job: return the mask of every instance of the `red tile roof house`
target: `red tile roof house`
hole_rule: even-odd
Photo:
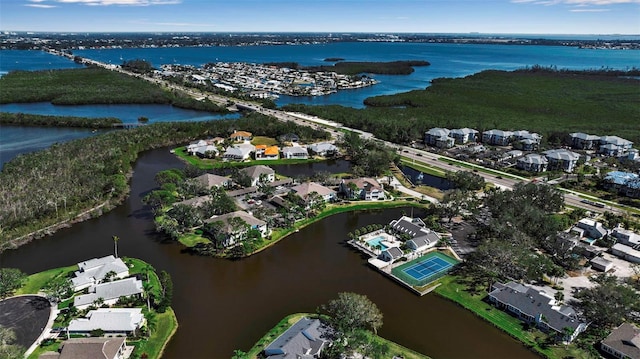
[[[252,133],[245,131],[236,131],[229,136],[233,141],[237,142],[241,142],[250,141],[252,138]]]

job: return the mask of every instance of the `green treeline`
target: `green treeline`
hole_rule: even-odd
[[[428,66],[431,64],[426,61],[413,60],[411,61],[372,62],[338,62],[333,65],[326,65],[302,67],[297,62],[287,62],[265,63],[266,66],[273,66],[304,70],[314,72],[334,72],[349,75],[354,75],[362,73],[369,73],[391,75],[406,75],[410,74],[414,71],[413,67],[418,66]]]
[[[464,78],[442,78],[433,80],[431,86],[424,90],[417,90],[394,95],[370,97],[364,101],[368,108],[356,109],[336,105],[322,106],[288,105],[283,107],[287,110],[303,112],[340,122],[347,126],[371,132],[382,139],[400,143],[423,139],[424,132],[434,127],[458,128],[469,127],[482,131],[491,129],[516,130],[524,129],[541,133],[546,141],[557,141],[571,132],[584,132],[599,135],[618,135],[640,144],[640,126],[637,120],[640,116],[640,80],[617,76],[609,76],[543,71],[484,71]]]
[[[41,115],[18,113],[8,113],[0,112],[0,125],[7,125],[31,126],[52,127],[67,127],[90,128],[112,128],[114,124],[119,124],[123,122],[117,118],[91,118],[67,116],[61,116]]]
[[[291,122],[284,123],[259,114],[252,114],[242,119],[199,122],[185,122],[157,123],[129,130],[115,131],[89,138],[76,140],[61,144],[56,144],[45,150],[21,155],[6,163],[0,174],[0,251],[11,246],[10,240],[68,219],[75,218],[80,212],[105,204],[95,214],[106,210],[121,202],[129,193],[128,175],[140,152],[151,149],[180,144],[196,139],[219,136],[226,137],[235,130],[240,129],[271,136],[287,133],[296,133],[305,138],[311,130],[318,134],[310,137],[328,138],[329,134],[323,131],[299,126]]]
[[[94,67],[79,69],[52,70],[34,71],[13,71],[0,78],[0,103],[17,103],[50,102],[57,105],[116,104],[171,104],[178,107],[222,113],[228,112],[226,108],[220,107],[209,101],[196,101],[186,94],[175,91],[171,91],[141,79],[117,72]]]

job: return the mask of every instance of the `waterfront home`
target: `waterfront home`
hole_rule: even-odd
[[[421,251],[435,246],[440,241],[441,237],[434,231],[426,227],[426,224],[419,218],[414,218],[406,216],[402,216],[401,218],[393,220],[389,223],[389,226],[397,235],[408,237],[407,246],[415,251]],[[409,241],[413,241],[410,244]]]
[[[621,156],[626,155],[628,151],[632,148],[633,142],[617,136],[601,136],[599,139],[599,145],[598,152],[606,156]]]
[[[63,342],[58,352],[46,352],[37,357],[40,359],[123,359],[127,358],[126,342],[126,338],[122,337],[112,337],[108,338],[71,338]]]
[[[513,137],[513,132],[509,131],[506,131],[495,129],[492,130],[484,131],[482,135],[482,142],[486,144],[497,146],[506,146],[512,141]]]
[[[210,189],[214,187],[221,188],[226,188],[230,187],[233,182],[231,178],[226,177],[208,173],[199,176],[194,178],[194,180],[206,188]]]
[[[590,150],[595,149],[599,145],[600,137],[595,135],[591,135],[583,133],[577,132],[579,133],[572,133],[569,135],[571,139],[571,147],[575,149]]]
[[[306,182],[299,185],[292,187],[291,190],[301,197],[305,202],[309,202],[309,195],[314,192],[318,194],[325,202],[330,202],[335,200],[337,195],[335,191],[329,188],[314,182]]]
[[[572,172],[577,164],[580,157],[580,155],[574,152],[568,150],[562,149],[551,149],[543,152],[548,161],[548,169],[553,170],[562,170],[566,172]]]
[[[101,283],[110,272],[113,276],[110,279],[120,279],[128,277],[129,273],[127,265],[119,258],[115,258],[112,254],[101,258],[96,258],[78,263],[79,270],[74,272],[74,276],[71,280],[73,291],[79,291],[93,285]]]
[[[241,144],[238,144],[228,147],[223,155],[223,160],[228,161],[243,161],[249,159],[251,154],[255,151],[255,146],[249,143],[245,143]]]
[[[315,143],[308,146],[309,150],[313,153],[319,156],[326,157],[330,157],[334,156],[338,154],[338,148],[334,145],[330,143],[326,142],[323,142],[319,143]]]
[[[462,128],[460,129],[454,129],[449,132],[449,136],[453,138],[456,143],[460,144],[464,144],[470,142],[478,142],[478,131],[474,129],[468,128]]]
[[[275,160],[279,159],[279,150],[278,146],[256,145],[255,148],[255,159],[258,160]]]
[[[235,142],[243,142],[250,141],[252,138],[252,133],[245,131],[235,131],[228,137]]]
[[[398,247],[390,247],[382,252],[378,258],[383,261],[388,262],[393,262],[398,259],[404,256],[404,254],[402,250]]]
[[[241,169],[240,172],[248,176],[251,180],[251,186],[256,186],[261,183],[271,183],[275,181],[275,171],[271,168],[267,166],[263,165],[256,165]]]
[[[84,309],[92,305],[97,302],[111,306],[117,302],[120,297],[124,297],[141,296],[143,292],[143,288],[142,281],[135,278],[128,278],[120,280],[94,285],[88,288],[88,294],[80,295],[74,297],[74,306],[79,309]]]
[[[538,154],[528,154],[523,157],[519,158],[516,163],[516,167],[523,170],[531,172],[543,172],[547,170],[548,161],[545,156]]]
[[[197,140],[199,141],[194,141],[190,143],[190,144],[186,146],[187,153],[191,155],[195,155],[197,151],[198,148],[207,146],[208,145],[207,141],[203,140]]]
[[[256,218],[247,212],[243,211],[236,211],[233,212],[213,217],[204,221],[206,223],[222,222],[223,226],[222,229],[226,235],[223,244],[226,247],[232,246],[244,238],[249,230],[258,230],[263,238],[270,234],[270,230],[268,227],[266,222]],[[232,218],[236,218],[240,219],[241,226],[236,226],[233,222]]]
[[[288,147],[284,147],[281,152],[282,152],[282,157],[286,159],[308,159],[309,156],[307,148],[299,146],[292,146]]]
[[[640,329],[631,323],[623,323],[612,331],[606,338],[601,341],[601,349],[614,358],[627,359],[640,359]]]
[[[343,179],[340,184],[338,192],[344,194],[349,199],[376,200],[382,200],[386,199],[384,190],[381,184],[376,180],[372,178],[358,178],[356,179]]]
[[[100,329],[108,336],[122,336],[135,335],[140,328],[144,325],[146,321],[141,308],[101,308],[89,311],[84,318],[72,319],[67,328],[69,334],[85,335],[89,336],[92,331]]]
[[[630,197],[640,198],[640,176],[634,173],[618,171],[610,171],[605,177],[603,182],[605,187],[610,190],[614,190],[623,195]]]
[[[579,319],[574,309],[555,300],[553,296],[542,291],[512,281],[505,284],[497,282],[492,285],[492,289],[488,296],[490,302],[499,308],[511,313],[519,319],[543,330],[554,334],[564,342],[570,342],[586,329],[588,324]]]
[[[433,146],[440,148],[449,148],[454,146],[455,139],[449,136],[450,131],[445,128],[433,128],[426,132],[425,131],[425,136],[424,141],[426,145]]]
[[[316,358],[320,357],[321,352],[325,346],[329,344],[329,340],[327,338],[332,330],[317,319],[301,318],[282,334],[267,346],[264,350],[264,354],[266,358],[275,359],[282,359],[289,358],[293,359],[300,358]]]

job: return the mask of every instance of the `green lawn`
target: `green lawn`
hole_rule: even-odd
[[[207,170],[219,168],[240,167],[246,167],[256,165],[272,165],[291,164],[289,165],[319,162],[325,161],[320,159],[288,159],[266,160],[252,160],[240,162],[225,162],[218,159],[205,159],[190,155],[186,152],[186,148],[183,146],[174,149],[174,154],[186,162],[201,169]]]
[[[300,319],[304,317],[314,318],[318,318],[318,315],[307,313],[297,313],[288,316],[283,319],[254,344],[254,345],[246,354],[246,358],[257,358],[259,354],[263,351],[265,347],[282,334]],[[405,359],[429,359],[429,357],[416,352],[403,346],[371,333],[374,340],[380,343],[386,343],[390,349],[389,354],[390,356],[399,356]]]
[[[44,353],[49,351],[56,352],[57,352],[60,347],[61,343],[60,341],[55,341],[50,344],[45,346],[38,346],[28,357],[28,359],[38,359],[39,356]]]
[[[149,277],[149,281],[151,285],[151,291],[153,295],[157,298],[161,297],[161,286],[158,275],[153,267],[149,264],[142,260],[136,258],[122,257],[123,261],[126,263],[129,268],[129,272],[131,276],[139,274],[146,276],[148,271]]]
[[[61,277],[65,277],[78,269],[78,265],[71,265],[71,266],[52,269],[41,272],[36,273],[28,276],[27,279],[21,288],[16,291],[15,295],[30,294],[37,294],[46,284],[55,279]]]
[[[486,295],[482,290],[480,294],[472,294],[468,291],[468,287],[459,281],[457,276],[446,276],[439,280],[442,284],[433,291],[443,297],[453,301],[494,325],[536,352],[547,358],[555,359],[559,359],[567,357],[584,358],[590,358],[589,354],[573,345],[556,345],[546,346],[542,343],[548,338],[546,334],[536,329],[529,330],[525,330],[522,322],[516,318],[501,310],[496,308],[483,300]]]
[[[270,146],[279,144],[278,143],[278,141],[274,138],[262,136],[254,136],[252,140],[251,139],[251,144],[256,145],[265,145]]]
[[[181,236],[178,240],[181,244],[182,244],[187,247],[193,247],[198,244],[201,243],[211,243],[210,239],[205,238],[200,235],[192,233]]]
[[[178,328],[178,323],[174,311],[169,307],[165,313],[158,313],[156,317],[157,323],[155,330],[152,333],[149,339],[140,343],[136,351],[141,354],[146,353],[149,359],[157,359],[162,356],[164,349],[171,338],[174,335]]]
[[[431,175],[444,178],[446,177],[446,171],[434,166],[429,166],[423,163],[416,163],[413,159],[409,159],[405,157],[401,157],[401,163],[406,166]]]

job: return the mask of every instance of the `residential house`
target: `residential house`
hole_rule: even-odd
[[[633,149],[633,148],[628,151],[627,159],[632,161],[636,161],[640,160],[640,151],[637,149]]]
[[[334,156],[338,154],[338,148],[334,145],[330,143],[326,142],[321,142],[323,143],[317,143],[309,145],[308,148],[315,154],[324,157],[330,157]]]
[[[488,296],[490,301],[499,308],[507,311],[514,315],[521,320],[536,326],[544,331],[553,332],[565,342],[570,342],[586,329],[588,324],[580,320],[572,307],[557,302],[552,295],[512,281],[505,284],[499,283],[494,283],[491,291]]]
[[[378,258],[386,262],[392,262],[400,258],[404,255],[403,251],[398,247],[390,247],[382,252]]]
[[[534,151],[538,149],[541,141],[543,137],[537,133],[531,133],[525,130],[521,130],[519,131],[515,131],[513,136],[515,141],[517,141],[517,147],[518,147],[525,151]]]
[[[640,359],[640,329],[631,323],[623,323],[611,332],[606,338],[601,341],[601,349],[613,357],[621,359]]]
[[[235,244],[246,235],[247,232],[251,229],[259,231],[263,238],[270,234],[270,230],[266,222],[256,218],[252,215],[244,211],[236,211],[234,212],[228,213],[205,220],[205,223],[222,222],[223,226],[222,230],[226,233],[226,237],[223,243],[225,247],[227,247]],[[231,221],[232,218],[239,218],[246,224],[239,228],[235,227]]]
[[[251,180],[251,186],[256,186],[261,183],[270,183],[275,181],[275,171],[270,167],[263,165],[256,165],[241,169],[240,171],[248,176]]]
[[[580,155],[574,152],[563,149],[555,149],[549,150],[543,152],[546,157],[548,161],[548,170],[563,170],[566,172],[572,172],[576,166],[580,157]]]
[[[255,159],[258,160],[275,160],[279,159],[279,150],[278,146],[256,145],[255,148]]]
[[[199,141],[194,141],[190,143],[190,144],[186,146],[187,153],[191,155],[195,155],[196,154],[196,150],[201,147],[206,146],[208,145],[207,141],[203,140],[197,140]]]
[[[587,134],[578,132],[578,133],[570,133],[571,141],[571,147],[575,149],[588,150],[596,149],[599,144],[600,140],[600,136],[592,135]]]
[[[124,359],[126,352],[126,338],[121,337],[97,338],[71,338],[63,342],[59,352],[46,352],[40,355],[38,359]]]
[[[199,176],[194,178],[195,182],[196,181],[208,189],[215,187],[222,188],[226,188],[230,187],[233,182],[231,178],[226,177],[208,173]]]
[[[288,147],[284,147],[281,152],[282,153],[282,157],[286,159],[308,159],[309,155],[308,151],[306,147],[294,146],[290,146]]]
[[[620,243],[616,243],[610,249],[612,254],[616,256],[629,262],[636,263],[640,263],[640,247],[636,245],[637,246],[630,246]]]
[[[523,170],[531,172],[543,172],[547,170],[548,161],[546,157],[539,154],[528,154],[523,157],[519,158],[516,163],[516,167]]]
[[[597,257],[592,258],[590,261],[591,264],[593,269],[598,270],[603,272],[607,272],[613,268],[613,262],[602,257],[597,256]]]
[[[454,129],[449,132],[449,136],[453,138],[456,143],[460,144],[464,144],[470,142],[478,142],[478,131],[474,129],[468,128],[462,128],[460,129]]]
[[[426,145],[433,146],[440,148],[449,148],[453,146],[455,141],[454,138],[448,136],[450,132],[447,128],[433,128],[426,132],[425,133],[425,139],[424,141]]]
[[[314,182],[306,182],[299,185],[290,188],[307,203],[310,194],[314,192],[321,196],[325,202],[330,202],[335,200],[337,195],[335,191],[329,188]]]
[[[621,243],[632,247],[635,246],[640,246],[640,235],[630,230],[628,230],[618,226],[618,227],[614,228],[611,235],[616,238],[617,243]]]
[[[575,226],[571,228],[570,232],[576,233],[582,237],[586,237],[592,239],[597,239],[605,237],[609,232],[603,227],[602,223],[596,221],[588,218],[585,218],[578,221],[578,222]]]
[[[112,273],[113,275],[111,279],[120,279],[128,277],[129,273],[127,265],[120,258],[116,258],[112,255],[111,255],[100,258],[96,258],[78,263],[79,270],[74,273],[74,277],[71,279],[73,291],[78,291],[100,283],[104,280],[108,273]]]
[[[235,131],[228,137],[235,142],[242,142],[251,141],[252,137],[252,133],[245,131]]]
[[[251,153],[255,151],[255,147],[249,143],[244,143],[242,144],[238,144],[228,147],[223,155],[223,160],[228,161],[240,161],[249,160]]]
[[[282,135],[278,138],[280,142],[285,143],[296,143],[300,141],[300,139],[298,135],[293,133],[288,133]]]
[[[310,319],[305,317],[299,320],[272,342],[264,349],[264,355],[270,359],[293,359],[316,358],[320,357],[321,352],[329,342],[328,338],[331,329],[327,327],[318,319]]]
[[[604,154],[606,156],[622,156],[626,155],[631,148],[632,150],[633,142],[616,136],[601,136],[599,140],[600,145],[598,151],[598,153]]]
[[[384,190],[381,184],[377,180],[370,178],[358,178],[356,179],[348,179],[342,180],[339,186],[339,193],[343,194],[348,198],[352,199],[375,200],[382,200],[386,199]]]
[[[441,239],[439,235],[434,231],[426,227],[426,224],[419,218],[413,218],[406,216],[402,216],[401,218],[391,221],[389,225],[394,232],[398,234],[404,234],[410,238],[406,243],[408,247],[415,251],[421,251],[435,246]]]
[[[100,329],[108,336],[115,336],[119,335],[126,336],[135,334],[146,322],[141,308],[101,308],[89,311],[84,318],[72,319],[67,328],[69,334],[76,334],[89,336],[92,331]]]
[[[615,190],[621,194],[629,197],[640,198],[640,176],[634,173],[618,171],[611,171],[605,176],[604,181],[605,187],[610,190]]]
[[[80,295],[74,297],[74,306],[79,309],[84,309],[90,306],[96,302],[102,301],[105,304],[110,306],[116,303],[120,297],[124,297],[141,296],[143,292],[143,288],[142,281],[135,278],[128,278],[111,282],[106,282],[89,287],[88,294]]]
[[[486,144],[498,146],[506,146],[512,141],[513,137],[513,132],[509,131],[506,131],[495,129],[492,130],[484,131],[482,135],[482,142]]]

